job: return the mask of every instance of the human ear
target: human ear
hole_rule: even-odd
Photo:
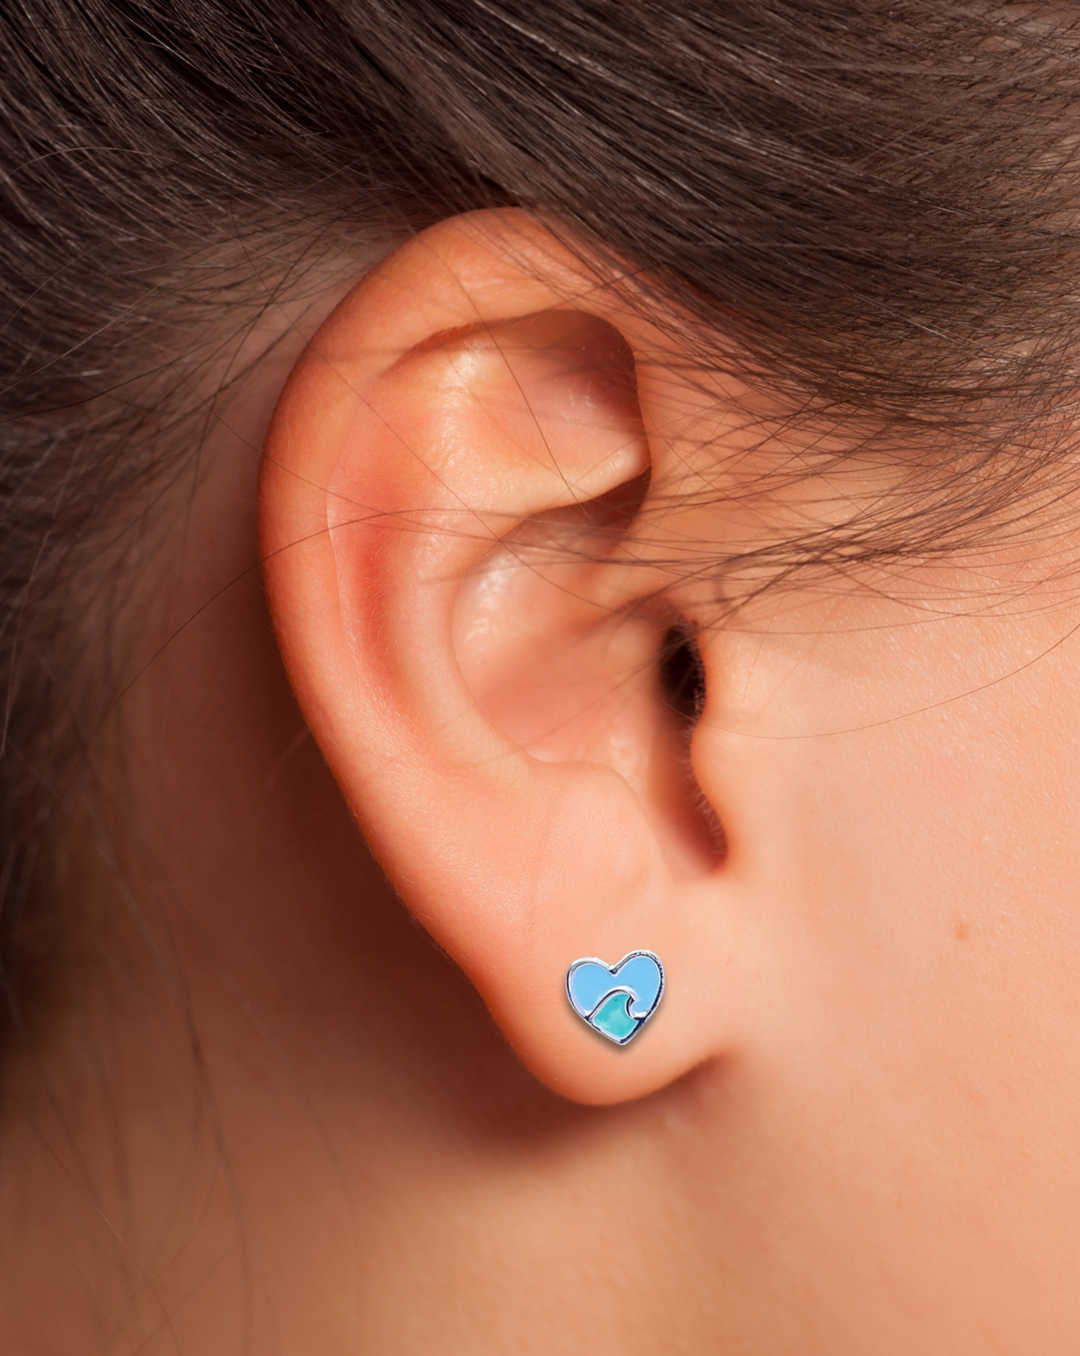
[[[633,328],[578,261],[519,213],[454,218],[409,242],[355,288],[313,338],[286,385],[266,444],[260,494],[265,576],[277,634],[297,698],[355,816],[408,907],[467,974],[524,1063],[549,1086],[574,1100],[609,1103],[650,1093],[721,1051],[730,1036],[729,1010],[694,957],[728,951],[714,870],[720,851],[718,833],[689,773],[687,720],[661,681],[680,621],[651,572],[623,544],[647,488],[651,450],[638,405]],[[570,1008],[565,979],[570,963],[587,956],[613,964],[637,949],[654,952],[665,966],[666,991],[653,1017],[624,1048],[604,1039]]]

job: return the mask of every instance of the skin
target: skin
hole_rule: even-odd
[[[508,214],[450,221],[402,248],[354,290],[327,287],[324,314],[281,315],[283,338],[221,413],[195,480],[173,489],[125,618],[132,682],[97,751],[98,791],[65,844],[47,1002],[9,1056],[0,1133],[0,1352],[281,1353],[745,1353],[757,1356],[1071,1355],[1079,1343],[1080,952],[1075,553],[1080,541],[1068,504],[943,558],[815,574],[761,593],[765,564],[722,579],[694,567],[704,542],[765,549],[902,492],[904,455],[856,455],[840,430],[785,431],[782,398],[673,361],[672,343],[523,219]],[[669,992],[639,1040],[616,1051],[567,1009],[561,977],[577,955],[618,956],[644,945],[665,959]],[[660,691],[660,648],[673,620],[697,631],[708,699],[692,738]]]

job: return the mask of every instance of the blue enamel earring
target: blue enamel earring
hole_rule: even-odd
[[[664,991],[664,968],[658,957],[649,950],[637,950],[627,954],[613,967],[596,958],[581,958],[572,963],[566,974],[566,989],[571,1008],[593,1029],[617,1045],[624,1046],[632,1040],[656,1010]]]

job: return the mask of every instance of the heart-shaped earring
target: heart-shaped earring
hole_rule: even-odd
[[[581,958],[570,965],[566,977],[566,988],[569,1001],[575,1012],[596,1031],[618,1045],[624,1046],[634,1037],[657,1008],[664,990],[664,968],[658,957],[652,951],[639,950],[628,953],[613,967],[596,958]]]

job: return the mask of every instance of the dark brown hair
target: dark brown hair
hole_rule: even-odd
[[[94,693],[108,692],[106,559],[114,582],[146,496],[193,443],[166,435],[190,414],[192,373],[318,260],[371,231],[396,236],[463,209],[511,204],[552,215],[579,239],[646,278],[656,304],[681,307],[747,365],[796,392],[808,407],[930,430],[935,482],[833,540],[789,544],[790,560],[935,550],[1023,495],[1060,452],[1073,389],[1077,194],[1072,103],[1079,75],[1075,21],[1039,3],[1014,10],[975,0],[755,0],[11,0],[0,19],[0,299],[5,380],[0,478],[0,670],[3,686],[0,899],[9,936],[34,889]]]

